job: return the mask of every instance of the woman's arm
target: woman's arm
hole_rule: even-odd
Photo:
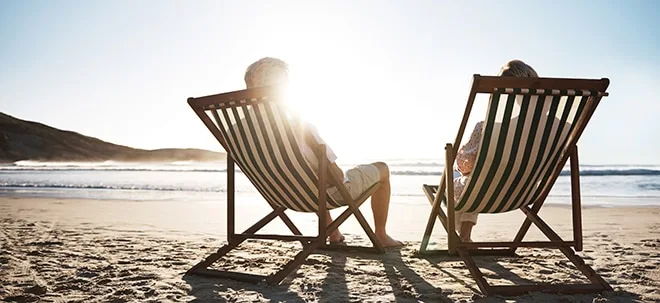
[[[481,140],[483,128],[483,120],[475,125],[475,127],[467,143],[462,146],[458,151],[456,157],[456,163],[455,168],[463,175],[469,174],[473,170],[476,159],[477,154],[479,149]]]

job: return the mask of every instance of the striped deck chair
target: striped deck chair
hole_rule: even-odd
[[[301,153],[299,138],[295,134],[295,121],[279,100],[281,96],[276,87],[264,87],[196,98],[189,98],[188,103],[206,126],[227,152],[227,244],[190,269],[187,273],[215,276],[250,282],[265,282],[277,285],[289,274],[296,270],[315,249],[326,246],[327,235],[338,228],[350,215],[354,215],[373,244],[373,247],[341,246],[350,249],[362,248],[383,254],[384,250],[358,207],[379,187],[378,182],[353,200],[343,183],[343,178],[331,172],[338,168],[335,163],[330,163],[326,155],[326,146],[318,144],[311,136],[305,139],[314,151],[319,160],[318,175]],[[303,249],[277,272],[269,276],[207,268],[247,239],[258,239],[302,242]],[[272,208],[271,212],[241,233],[235,233],[235,166],[236,164]],[[287,209],[300,212],[315,213],[318,217],[318,235],[305,237],[285,213]],[[257,234],[257,232],[279,216],[294,235]],[[328,225],[325,214],[326,210],[348,206],[344,212]],[[327,194],[327,189],[334,186],[338,189],[344,201],[337,201]]]
[[[594,80],[572,79],[495,77],[475,75],[464,115],[454,144],[447,144],[445,170],[439,186],[423,185],[424,193],[433,205],[419,251],[421,255],[441,254],[458,255],[464,262],[483,294],[517,295],[532,291],[557,292],[596,292],[612,288],[574,252],[582,250],[581,208],[577,142],[602,97],[607,95],[608,79]],[[544,284],[495,286],[489,285],[471,255],[514,255],[517,247],[555,248],[560,250],[592,282],[587,284],[557,285]],[[486,213],[501,213],[519,209],[527,216],[512,242],[462,242],[454,229],[455,211]],[[490,95],[481,144],[473,170],[459,200],[454,202],[453,166],[457,149],[461,141],[477,93]],[[538,214],[549,192],[569,158],[572,198],[573,241],[563,240]],[[448,250],[428,250],[428,244],[437,216],[448,234]],[[522,241],[532,223],[540,229],[550,241]],[[446,206],[447,214],[442,207],[443,202]]]

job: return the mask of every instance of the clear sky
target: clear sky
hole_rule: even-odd
[[[296,103],[308,121],[313,122],[341,159],[444,158],[444,143],[453,141],[464,109],[472,74],[494,75],[508,59],[521,59],[534,67],[542,77],[611,78],[610,97],[604,99],[580,141],[581,164],[660,164],[660,100],[657,91],[660,86],[660,1],[267,1],[79,1],[0,1],[0,111],[24,119],[36,121],[116,143],[140,148],[191,147],[222,150],[185,102],[186,98],[244,89],[243,74],[247,65],[264,56],[274,56],[289,62],[292,88],[300,97]],[[473,122],[483,119],[486,103],[478,103]]]

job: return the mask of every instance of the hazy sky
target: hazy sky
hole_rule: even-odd
[[[222,149],[185,102],[186,98],[244,89],[243,74],[247,65],[264,56],[276,56],[290,63],[292,88],[300,98],[295,103],[331,145],[342,162],[360,158],[385,159],[412,157],[443,159],[445,143],[454,139],[466,102],[472,74],[494,75],[508,59],[522,59],[534,67],[542,77],[611,78],[610,97],[604,99],[580,141],[581,164],[660,164],[660,99],[656,91],[660,88],[660,1],[230,1],[1,1],[0,6],[0,112],[125,145],[142,148],[190,147]],[[485,116],[485,103],[478,103],[470,127]]]

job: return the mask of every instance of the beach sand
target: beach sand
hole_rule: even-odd
[[[386,255],[323,251],[312,254],[300,268],[279,286],[257,285],[227,280],[183,275],[186,270],[225,242],[225,211],[222,203],[163,201],[145,202],[73,199],[14,198],[0,198],[0,299],[11,302],[160,302],[168,301],[229,302],[300,302],[304,301],[341,302],[353,301],[406,302],[657,302],[660,298],[660,207],[610,208],[587,208],[583,210],[584,250],[578,254],[611,284],[615,291],[585,295],[555,295],[536,293],[515,297],[483,297],[460,259],[445,257],[420,258],[415,256],[430,210],[430,205],[395,203],[391,206],[388,228],[393,237],[406,241],[406,246],[400,249],[389,249]],[[491,284],[508,284],[532,281],[539,282],[586,281],[559,251],[540,249],[519,249],[519,258],[478,257],[477,262]],[[263,241],[252,241],[242,245],[227,259],[223,259],[215,265],[268,274],[300,250],[300,244]],[[475,230],[474,240],[511,240],[523,218],[519,211],[504,214],[482,216]],[[571,239],[570,211],[569,207],[546,205],[540,215],[565,239]],[[269,210],[267,205],[254,196],[239,204],[237,230],[245,228]],[[351,244],[368,244],[356,221],[351,219],[341,228]],[[313,235],[316,221],[313,215],[295,213],[290,215],[305,234]],[[431,245],[440,248],[447,241],[437,222]],[[541,233],[533,229],[525,240],[545,240]],[[282,231],[284,225],[279,223],[269,227],[268,231]],[[371,223],[371,214],[367,203],[361,209]]]

